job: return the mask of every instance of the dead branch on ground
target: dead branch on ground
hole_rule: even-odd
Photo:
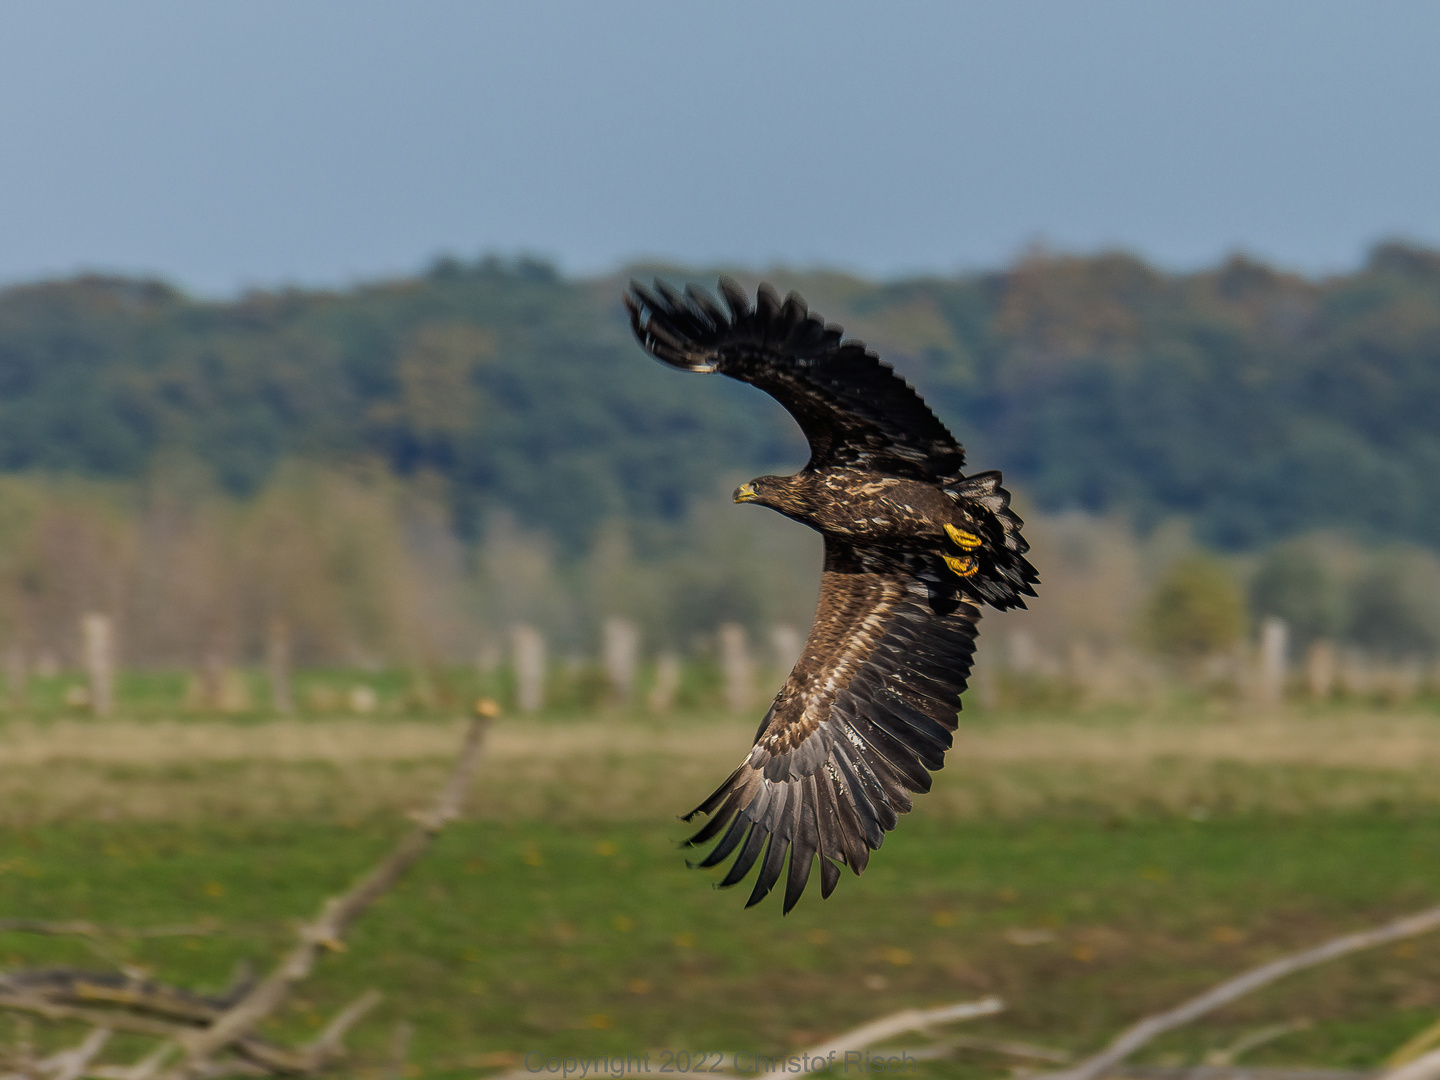
[[[326,901],[315,921],[299,928],[299,943],[274,970],[207,1028],[185,1039],[186,1064],[169,1074],[175,1080],[193,1076],[211,1056],[255,1028],[283,1002],[295,984],[309,975],[322,950],[339,950],[348,927],[403,876],[428,849],[436,835],[460,813],[461,806],[478,767],[488,722],[488,713],[473,717],[452,774],[429,811],[419,816],[416,826],[375,868],[346,893]]]
[[[1440,1076],[1440,1049],[1428,1051],[1420,1056],[1381,1073],[1378,1080],[1437,1080]]]
[[[343,1052],[344,1035],[381,1000],[379,993],[371,989],[336,1014],[313,1041],[293,1050],[258,1039],[255,1030],[283,1004],[296,984],[308,976],[323,951],[343,951],[346,931],[422,857],[445,826],[457,818],[479,764],[489,720],[499,711],[489,702],[478,703],[450,777],[428,810],[416,816],[416,826],[373,868],[348,891],[325,901],[315,919],[298,927],[298,942],[264,979],[245,981],[223,997],[204,996],[125,973],[89,973],[59,969],[13,972],[0,978],[0,1010],[89,1026],[80,1044],[41,1060],[34,1057],[25,1031],[5,1056],[6,1080],[78,1080],[86,1076],[106,1080],[204,1080],[225,1075],[313,1075]],[[215,932],[206,925],[127,930],[83,922],[10,919],[0,921],[0,930],[79,936],[92,940],[197,935]],[[162,1041],[138,1061],[126,1066],[94,1064],[113,1031],[152,1036]]]
[[[115,938],[138,939],[183,936],[210,936],[216,934],[218,928],[212,923],[203,923],[145,928],[109,927],[85,921],[51,921],[20,918],[0,919],[0,932],[22,932],[53,936],[79,936],[91,938]]]
[[[802,1062],[807,1056],[810,1060],[804,1071],[808,1073],[830,1068],[847,1053],[862,1051],[897,1035],[913,1032],[925,1032],[938,1025],[993,1015],[1004,1010],[1004,1003],[994,996],[979,1000],[926,1010],[911,1009],[899,1012],[846,1032],[803,1053]]]
[[[1042,1080],[1094,1080],[1110,1071],[1133,1052],[1160,1035],[1197,1019],[1245,995],[1285,976],[1345,955],[1428,933],[1440,927],[1440,908],[1433,908],[1369,930],[1349,934],[1257,967],[1225,982],[1175,1008],[1143,1019],[1124,1031],[1103,1050],[1070,1069],[1047,1074]]]
[[[846,1053],[864,1052],[879,1043],[898,1035],[913,1032],[927,1033],[936,1026],[993,1015],[1005,1010],[1004,1002],[994,996],[930,1009],[907,1009],[850,1030],[806,1050],[777,1056],[788,1062],[799,1061],[800,1067],[783,1069],[788,1074],[807,1075],[833,1068],[843,1063]],[[747,1074],[756,1070],[741,1068],[737,1060],[744,1055],[730,1053],[719,1063],[708,1062],[699,1071],[704,1073]],[[655,1069],[649,1065],[641,1065],[636,1068],[606,1073],[608,1080],[621,1080],[625,1076],[652,1075]],[[533,1080],[535,1072],[523,1068],[507,1072],[490,1080]],[[926,1050],[905,1050],[913,1056],[928,1055]]]

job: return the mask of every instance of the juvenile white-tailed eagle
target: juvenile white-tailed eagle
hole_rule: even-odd
[[[779,879],[789,851],[784,912],[798,902],[818,854],[823,897],[835,889],[843,864],[859,875],[900,815],[911,810],[910,792],[926,792],[950,745],[971,664],[980,603],[1003,609],[1021,606],[1038,580],[998,471],[964,476],[964,450],[910,385],[864,346],[812,314],[794,292],[782,302],[770,286],[761,284],[754,308],[735,282],[720,280],[726,311],[706,291],[690,285],[682,296],[657,279],[652,290],[633,282],[625,298],[634,332],[645,349],[669,366],[695,372],[719,372],[767,391],[793,415],[810,445],[810,460],[796,476],[763,476],[739,487],[734,501],[761,503],[819,531],[824,537],[824,567],[815,619],[801,656],[761,722],[753,748],[738,769],[691,814],[711,815],[688,845],[721,839],[697,865],[712,868],[740,849],[720,886],[737,884],[759,861],[760,870],[747,906],[764,898]]]

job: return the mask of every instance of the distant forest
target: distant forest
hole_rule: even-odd
[[[197,300],[162,282],[91,276],[0,291],[0,471],[141,480],[161,461],[198,463],[231,495],[258,492],[285,461],[381,463],[394,476],[421,478],[448,508],[461,537],[477,537],[497,512],[579,556],[611,520],[632,522],[638,543],[672,547],[692,505],[757,472],[802,464],[804,445],[784,411],[760,394],[726,380],[685,377],[649,362],[631,340],[618,295],[627,274],[713,284],[716,272],[645,266],[609,278],[569,279],[541,260],[439,259],[425,275],[338,291],[260,291],[226,303]],[[1171,275],[1124,254],[1078,257],[1032,254],[1005,271],[876,283],[837,274],[778,271],[767,276],[894,362],[966,444],[974,470],[998,467],[1033,507],[1123,513],[1140,525],[1183,516],[1204,543],[1240,551],[1318,529],[1440,546],[1440,253],[1394,243],[1378,246],[1358,272],[1314,281],[1237,257],[1211,271]]]

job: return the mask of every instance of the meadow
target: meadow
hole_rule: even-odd
[[[396,1023],[414,1025],[407,1076],[468,1077],[522,1066],[526,1052],[590,1054],[669,1050],[788,1052],[887,1012],[999,994],[1008,1009],[964,1031],[1086,1053],[1135,1018],[1167,1007],[1252,964],[1438,902],[1440,880],[1440,708],[1425,700],[1402,709],[1299,705],[1256,716],[1232,703],[1179,701],[1093,711],[966,708],[950,763],[859,880],[847,875],[830,901],[811,894],[784,919],[777,898],[746,912],[747,888],[722,894],[684,865],[682,813],[705,795],[749,745],[754,720],[698,710],[660,718],[621,709],[497,721],[467,811],[408,878],[359,923],[345,952],[330,954],[273,1026],[276,1036],[303,1036],[366,986],[382,989],[386,1000],[350,1037],[356,1055],[337,1075],[381,1075]],[[140,706],[103,721],[52,708],[41,685],[35,709],[0,724],[0,918],[84,919],[120,928],[193,925],[193,935],[96,941],[10,932],[0,934],[4,968],[61,964],[100,970],[128,963],[176,985],[219,989],[245,960],[263,969],[293,938],[293,925],[375,862],[445,775],[461,726],[444,713],[218,717]],[[1423,938],[1294,976],[1153,1044],[1137,1062],[1190,1065],[1269,1024],[1295,1028],[1249,1053],[1243,1061],[1370,1069],[1440,1014],[1440,939]],[[925,1076],[1004,1075],[1014,1060],[977,1050],[918,1066]]]

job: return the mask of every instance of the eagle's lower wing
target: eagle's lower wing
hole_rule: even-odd
[[[715,866],[740,849],[721,886],[735,885],[759,860],[761,868],[747,906],[755,904],[773,888],[790,853],[783,910],[791,910],[807,884],[814,856],[819,855],[823,897],[834,891],[841,863],[859,874],[901,814],[911,810],[910,792],[929,791],[930,773],[941,768],[955,729],[960,697],[970,671],[979,609],[965,600],[923,559],[828,539],[817,615],[802,655],[765,718],[746,761],[694,812],[712,816],[686,843],[697,845],[721,837],[699,866]]]
[[[792,292],[782,303],[769,285],[760,285],[755,308],[735,283],[722,277],[719,284],[730,312],[725,312],[707,292],[691,285],[683,297],[657,280],[653,290],[633,282],[625,298],[635,335],[650,353],[671,366],[699,372],[716,371],[759,387],[778,400],[796,419],[811,447],[810,466],[853,465],[922,480],[957,476],[965,459],[960,445],[909,384],[858,341],[842,341],[842,331],[810,314],[803,300]]]

